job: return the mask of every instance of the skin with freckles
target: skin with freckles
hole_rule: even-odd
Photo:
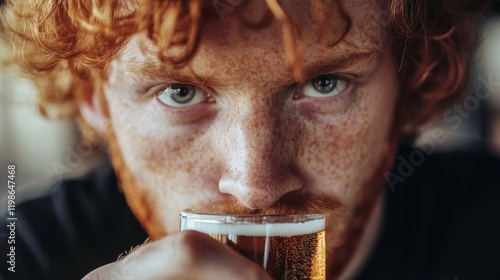
[[[326,13],[325,22],[320,31],[309,13],[315,9],[306,2],[283,3],[283,8],[297,26],[303,42],[301,61],[305,76],[305,82],[295,82],[284,52],[281,24],[274,20],[266,27],[255,29],[241,25],[236,14],[244,14],[248,20],[262,17],[265,4],[257,1],[243,4],[235,15],[207,23],[192,61],[181,67],[162,62],[158,58],[154,44],[141,35],[134,37],[108,67],[109,78],[104,85],[105,102],[108,107],[110,126],[106,133],[113,162],[130,207],[153,239],[178,232],[179,212],[187,210],[215,213],[299,213],[328,212],[327,239],[329,257],[349,238],[349,226],[361,194],[368,188],[379,188],[380,182],[371,182],[374,173],[390,155],[385,153],[392,127],[398,92],[397,67],[387,42],[386,26],[377,17],[376,1],[346,1],[343,7],[353,23],[345,37],[332,47],[329,43],[343,33],[344,21],[333,6]],[[335,258],[331,256],[329,266],[333,265]],[[170,51],[177,52],[175,45]]]

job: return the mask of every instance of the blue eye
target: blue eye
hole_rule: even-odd
[[[202,102],[206,100],[207,96],[204,91],[193,85],[185,84],[172,84],[158,93],[157,97],[159,101],[169,106],[174,107],[184,107],[193,106]]]
[[[342,80],[338,78],[334,75],[323,75],[312,79],[308,81],[306,85],[302,88],[302,95],[312,97],[318,97],[320,98],[325,97],[329,97],[337,95],[345,90],[347,86],[347,82]]]

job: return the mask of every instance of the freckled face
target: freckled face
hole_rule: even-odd
[[[341,42],[332,47],[323,43],[342,33],[345,22],[328,14],[322,32],[318,33],[311,14],[313,8],[303,1],[290,2],[301,7],[283,6],[285,11],[300,28],[305,45],[301,62],[308,80],[302,84],[293,82],[283,47],[281,25],[275,21],[265,28],[251,29],[239,25],[236,16],[206,24],[197,53],[187,67],[175,68],[159,61],[153,45],[141,36],[136,36],[110,66],[110,77],[105,86],[105,94],[109,107],[113,131],[109,136],[113,160],[131,208],[152,236],[156,237],[178,231],[179,212],[188,209],[213,212],[236,211],[236,204],[240,209],[272,211],[279,205],[282,212],[311,211],[308,202],[321,201],[330,215],[328,238],[330,247],[338,246],[355,204],[355,197],[367,186],[366,181],[386,155],[381,152],[390,131],[398,87],[394,62],[386,43],[388,37],[372,1],[345,2],[345,9],[352,22],[350,31]],[[261,18],[260,7],[239,7],[247,18]],[[337,14],[333,7],[330,14]]]

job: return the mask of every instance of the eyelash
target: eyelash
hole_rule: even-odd
[[[304,106],[306,110],[310,105],[314,108],[328,106],[334,104],[342,104],[347,102],[352,97],[355,85],[355,77],[345,77],[348,75],[326,74],[322,74],[315,77],[326,75],[331,75],[346,83],[346,88],[337,95],[323,98],[318,98],[300,95],[300,90],[306,85],[303,84],[296,86],[291,95],[293,100],[297,101],[300,106]],[[193,106],[176,108],[163,103],[157,99],[159,94],[170,84],[174,84],[173,82],[166,85],[164,84],[158,87],[154,87],[152,91],[154,96],[156,109],[160,110],[162,113],[170,115],[177,118],[182,118],[191,116],[202,115],[204,111],[203,107],[207,105],[207,104],[216,103],[215,99],[211,93],[212,91],[204,87],[200,87],[203,91],[207,93],[207,100]],[[306,81],[311,81],[314,77]],[[298,92],[300,96],[296,97]]]
[[[318,105],[325,105],[344,101],[344,99],[349,98],[356,84],[356,75],[351,75],[325,74],[321,74],[307,80],[305,84],[298,85],[295,89],[293,95],[293,100],[299,100],[299,102],[306,102],[311,102]],[[312,80],[318,77],[324,76],[328,76],[330,75],[336,77],[337,79],[346,83],[346,88],[341,92],[337,95],[329,97],[321,98],[317,98],[301,95],[300,90],[302,89]],[[303,101],[301,99],[306,99]]]
[[[352,97],[353,90],[353,86],[354,87],[352,83],[347,83],[347,86],[342,92],[335,96],[324,98],[317,98],[309,97],[305,96],[298,99],[300,103],[301,102],[312,104],[316,106],[326,106],[339,103],[343,103],[347,101]],[[303,101],[299,99],[304,99]]]
[[[212,95],[209,90],[205,88],[200,88],[207,93],[207,100],[201,103],[192,106],[184,107],[180,107],[178,108],[170,106],[158,100],[158,95],[162,93],[169,85],[178,83],[174,82],[166,84],[162,84],[161,86],[157,86],[150,89],[151,94],[155,100],[154,105],[155,109],[159,110],[161,113],[173,116],[173,117],[180,118],[198,116],[203,113],[203,106],[207,105],[207,103],[214,103],[215,101]]]

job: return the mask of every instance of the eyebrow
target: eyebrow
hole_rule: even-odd
[[[144,78],[150,80],[165,80],[174,81],[180,83],[192,83],[194,82],[201,85],[205,83],[216,84],[220,83],[213,79],[206,77],[201,77],[195,74],[194,71],[190,70],[188,65],[177,70],[174,68],[177,66],[162,64],[158,63],[160,62],[147,60],[142,62],[133,63],[128,70],[128,72],[140,79],[143,80]]]
[[[357,70],[361,70],[369,68],[376,62],[381,58],[381,52],[377,50],[372,51],[361,52],[338,55],[332,58],[317,60],[311,63],[304,63],[303,69],[303,73],[306,80],[311,79],[320,75],[342,71]]]
[[[349,70],[360,70],[368,68],[380,59],[381,53],[378,49],[364,52],[352,52],[348,54],[338,54],[330,58],[319,59],[312,62],[304,62],[302,68],[303,73],[306,80],[325,74]],[[132,65],[128,71],[134,75],[140,74],[137,78],[141,79],[158,80],[167,80],[179,83],[195,83],[200,85],[207,84],[216,87],[225,83],[214,77],[202,77],[197,75],[187,66],[176,71],[173,66],[158,63],[157,61],[152,62],[147,60],[145,61],[137,62]],[[294,83],[292,76],[287,83]]]

